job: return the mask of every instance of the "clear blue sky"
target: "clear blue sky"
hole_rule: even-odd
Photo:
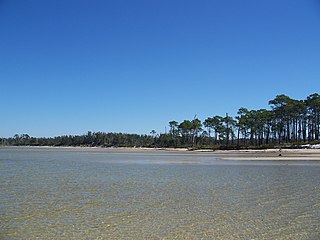
[[[50,1],[36,0],[0,0],[0,136],[8,137],[18,133],[27,133],[33,136],[52,136],[66,134],[83,134],[89,130],[96,131],[138,133],[148,133],[153,129],[162,133],[170,120],[192,119],[195,114],[202,120],[213,115],[235,114],[241,106],[251,109],[268,108],[268,101],[278,94],[286,94],[293,98],[301,99],[320,90],[320,0],[314,0],[192,0],[167,0],[143,1],[119,0],[111,1],[54,0]]]

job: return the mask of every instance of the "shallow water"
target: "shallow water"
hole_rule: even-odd
[[[316,162],[294,162],[296,163],[222,161],[216,160],[209,154],[189,154],[158,152],[128,152],[62,149],[18,148],[0,148],[0,239],[178,239],[320,239],[320,164]]]

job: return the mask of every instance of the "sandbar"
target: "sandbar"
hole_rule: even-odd
[[[251,161],[320,161],[320,149],[275,149],[253,150],[200,150],[195,150],[191,151],[185,148],[140,148],[114,147],[110,148],[98,147],[57,147],[41,146],[43,147],[35,146],[1,146],[0,149],[10,148],[35,150],[40,149],[55,150],[53,149],[68,151],[77,151],[100,152],[125,153],[166,153],[194,155],[201,155],[212,156],[213,159],[228,160]]]

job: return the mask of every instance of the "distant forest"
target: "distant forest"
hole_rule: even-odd
[[[27,146],[90,146],[113,147],[134,147],[179,148],[186,147],[192,149],[202,148],[215,149],[265,148],[277,146],[288,147],[298,146],[309,143],[319,143],[320,113],[320,95],[316,93],[310,95],[304,100],[296,100],[282,94],[269,101],[270,109],[249,110],[249,109],[242,107],[237,111],[237,116],[233,117],[228,115],[222,116],[215,115],[202,121],[196,117],[190,120],[185,120],[180,123],[174,120],[169,122],[169,129],[168,133],[162,133],[158,134],[153,130],[147,135],[119,133],[89,132],[83,135],[69,135],[46,138],[41,137],[39,138],[31,137],[27,134],[17,134],[10,138],[1,138],[2,145]]]

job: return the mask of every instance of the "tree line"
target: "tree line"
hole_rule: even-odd
[[[87,134],[79,135],[67,135],[47,138],[43,137],[38,138],[34,137],[31,137],[27,134],[16,134],[11,138],[2,138],[2,145],[25,146],[86,146],[93,147],[97,146],[108,147],[149,147],[153,146],[154,142],[154,137],[150,135],[127,134],[123,133],[114,133],[94,132],[88,131]]]
[[[319,142],[320,118],[320,95],[316,93],[309,95],[305,100],[297,100],[283,94],[277,96],[273,99],[269,101],[270,109],[264,109],[252,110],[242,107],[238,110],[237,115],[233,117],[227,114],[223,116],[216,115],[209,117],[202,121],[195,116],[193,119],[180,122],[173,120],[169,122],[169,132],[158,134],[153,130],[147,135],[116,133],[90,132],[83,135],[76,135],[61,136],[50,138],[39,138],[31,137],[27,134],[17,135],[11,138],[2,138],[2,144],[7,145],[57,146],[92,146],[115,147],[178,147],[201,148],[219,148],[224,149],[256,147],[289,146],[297,146],[302,144]]]
[[[310,95],[304,100],[299,100],[293,99],[283,94],[277,96],[269,102],[271,109],[248,110],[247,108],[242,107],[238,110],[237,116],[232,117],[227,114],[223,116],[216,115],[212,117],[209,117],[202,122],[196,118],[192,120],[185,120],[180,123],[173,121],[169,121],[170,133],[173,138],[178,138],[185,143],[195,145],[198,141],[201,145],[240,146],[251,146],[296,145],[307,143],[314,143],[319,141],[320,117],[320,95],[316,93]]]

